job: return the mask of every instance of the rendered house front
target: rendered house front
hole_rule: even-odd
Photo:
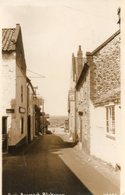
[[[9,150],[14,149],[18,146],[23,143],[26,143],[27,129],[27,94],[26,73],[26,66],[24,53],[23,46],[21,30],[20,25],[16,25],[16,28],[11,28],[3,29],[2,32],[2,81],[3,85],[2,86],[2,108],[1,113],[2,111],[2,129],[4,129],[8,136],[8,144]],[[6,121],[3,120],[6,117]]]
[[[36,96],[36,94],[32,84],[29,78],[27,76],[27,136],[28,142],[32,141],[35,135],[35,102],[34,100]]]

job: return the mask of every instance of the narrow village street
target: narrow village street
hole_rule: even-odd
[[[125,148],[125,125],[124,121],[125,101],[125,66],[124,55],[125,49],[121,47],[124,40],[122,32],[124,21],[122,3],[116,0],[107,1],[89,0],[91,1],[72,0],[68,1],[62,0],[39,0],[32,2],[22,0],[20,4],[6,4],[8,0],[5,0],[5,6],[2,6],[1,18],[3,18],[1,32],[2,38],[0,75],[1,81],[0,101],[1,139],[2,158],[1,163],[2,170],[1,186],[2,184],[0,195],[111,195],[125,195],[125,164],[123,148]]]
[[[118,193],[118,187],[111,183],[111,181],[106,178],[90,166],[87,162],[83,160],[80,163],[80,158],[76,154],[74,149],[76,146],[70,141],[68,141],[68,137],[65,133],[56,131],[54,134],[48,134],[37,137],[28,147],[23,150],[19,151],[15,154],[11,155],[3,155],[3,195],[12,194],[18,195],[23,194],[36,194],[41,195],[45,193],[45,195],[52,194],[77,195],[84,195],[95,194],[99,195],[109,193]],[[87,189],[89,187],[90,191]]]

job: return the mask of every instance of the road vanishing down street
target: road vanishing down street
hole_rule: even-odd
[[[73,143],[64,141],[58,135],[54,134],[49,134],[47,135],[40,136],[24,150],[14,155],[9,155],[3,158],[3,186],[2,191],[3,189],[3,195],[34,194],[47,195],[51,194],[68,195],[90,195],[92,194],[87,188],[64,162],[60,157],[62,155],[63,149],[69,149],[73,147]],[[72,161],[75,159],[69,159]]]

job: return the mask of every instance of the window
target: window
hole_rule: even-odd
[[[22,116],[20,120],[20,124],[21,134],[25,133],[24,132],[24,118]]]
[[[8,117],[4,116],[2,118],[2,134],[6,134],[7,132],[7,118]]]
[[[23,86],[21,86],[21,102],[23,102]]]
[[[115,133],[115,106],[113,105],[111,106],[107,106],[106,109],[106,129],[108,134],[110,134],[114,135]]]

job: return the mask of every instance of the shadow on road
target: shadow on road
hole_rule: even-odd
[[[53,134],[49,135],[40,136],[35,142],[31,143],[28,147],[23,149],[22,153],[15,154],[13,159],[9,155],[8,162],[4,168],[4,165],[2,180],[3,178],[3,195],[7,195],[8,193],[12,194],[16,193],[16,195],[20,194],[21,192],[26,194],[33,194],[38,193],[41,195],[45,192],[46,194],[50,194],[71,195],[92,195],[89,191],[84,185],[72,171],[63,161],[60,157],[58,153],[53,153],[59,151],[60,153],[60,149],[66,148],[70,148],[75,146],[75,144],[70,142],[66,142],[58,136]],[[9,158],[10,160],[11,163],[9,163]]]
[[[54,134],[47,134],[43,135],[39,137],[37,142],[32,145],[34,145],[34,149],[36,144],[38,148],[38,144],[40,148],[36,151],[36,150],[34,151],[36,155],[36,153],[46,152],[50,152],[52,149],[54,152],[54,148],[56,150],[67,148],[73,148],[77,143],[72,142],[64,141],[61,137]],[[24,148],[23,152],[26,153],[28,152],[28,147],[26,148]],[[33,154],[33,151],[32,152]]]

